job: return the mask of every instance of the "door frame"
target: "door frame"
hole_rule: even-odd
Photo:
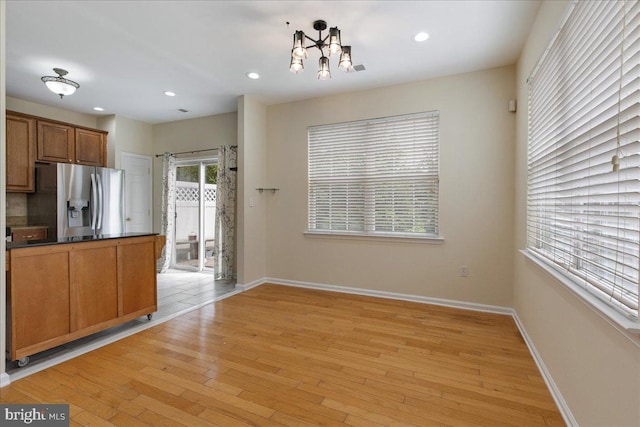
[[[175,247],[176,241],[176,221],[174,221],[173,233],[173,237],[174,250],[172,251],[171,268],[183,270],[200,272],[205,271],[206,243],[204,238],[205,224],[205,202],[204,198],[205,178],[206,165],[218,164],[218,156],[206,156],[201,157],[178,159],[175,160],[176,169],[182,166],[199,166],[199,183],[198,232],[199,237],[198,242],[198,267],[193,267],[180,265],[176,263],[176,252]]]
[[[132,158],[143,159],[147,161],[148,165],[148,172],[146,185],[147,191],[148,197],[147,195],[148,218],[150,230],[149,231],[153,231],[153,164],[153,160],[151,156],[144,155],[126,152],[122,151],[120,154],[120,165],[123,170],[125,170],[125,190],[126,188],[126,170],[124,169],[125,161],[126,157]],[[125,213],[127,208],[125,204]],[[126,221],[125,223],[125,232],[126,230]]]

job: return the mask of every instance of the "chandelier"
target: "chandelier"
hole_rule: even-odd
[[[315,47],[320,50],[321,54],[319,61],[319,68],[317,74],[317,78],[321,80],[326,80],[331,78],[328,56],[335,56],[340,55],[338,67],[346,72],[353,70],[351,55],[351,46],[342,46],[341,42],[340,31],[337,27],[331,27],[328,34],[323,38],[322,33],[327,27],[327,23],[323,20],[315,20],[312,27],[319,33],[317,41],[313,39],[300,30],[296,31],[293,36],[293,46],[291,54],[290,71],[296,74],[304,71],[303,60],[308,58],[308,54],[307,49]],[[305,47],[305,38],[313,43]],[[327,53],[325,57],[325,49]]]
[[[60,68],[53,68],[53,71],[59,76],[44,76],[40,78],[46,86],[53,92],[57,94],[62,98],[66,95],[72,95],[75,91],[80,85],[74,81],[65,78],[63,77],[69,73],[65,70]]]

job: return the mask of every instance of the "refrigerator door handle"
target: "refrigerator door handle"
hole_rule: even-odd
[[[104,205],[104,199],[102,183],[102,179],[101,175],[97,174],[98,194],[99,204],[98,217],[97,230],[102,228],[103,213]]]
[[[91,228],[94,232],[96,231],[97,219],[98,205],[99,201],[98,199],[96,179],[95,174],[91,174],[91,196],[93,203],[91,204],[92,208],[92,217]]]

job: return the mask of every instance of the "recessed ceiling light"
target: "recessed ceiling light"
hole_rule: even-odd
[[[104,108],[100,107],[94,107],[92,108],[96,111],[104,111]]]
[[[167,96],[169,96],[172,97],[177,95],[173,92],[169,91],[166,91],[163,93]]]
[[[415,41],[420,42],[427,40],[429,37],[429,35],[425,32],[420,32],[415,35],[414,38]]]
[[[260,78],[260,75],[258,73],[254,72],[250,72],[246,73],[246,75],[248,78],[253,79],[255,80]]]

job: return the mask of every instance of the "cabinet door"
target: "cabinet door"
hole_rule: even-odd
[[[75,162],[79,164],[103,167],[106,167],[105,154],[105,148],[106,142],[103,133],[77,128],[75,131]]]
[[[11,251],[10,290],[9,294],[11,317],[11,348],[13,353],[25,347],[68,334],[70,329],[69,278],[68,251],[60,251],[56,247],[53,252],[47,253],[46,249],[37,250],[27,249],[23,250],[15,249]]]
[[[81,330],[118,317],[118,305],[116,263],[116,246],[107,246],[86,248],[79,244],[78,247],[70,253],[70,271],[71,331]]]
[[[140,243],[130,243],[124,238],[118,248],[118,279],[122,296],[120,316],[143,310],[148,310],[144,314],[148,314],[156,311],[157,301],[157,293],[156,270],[154,238],[152,238]]]
[[[46,161],[68,163],[74,162],[74,127],[61,124],[43,121],[38,120],[37,153],[37,160],[42,161]]]
[[[34,187],[35,142],[36,140],[36,120],[7,114],[6,119],[6,191],[11,192],[34,192]]]

